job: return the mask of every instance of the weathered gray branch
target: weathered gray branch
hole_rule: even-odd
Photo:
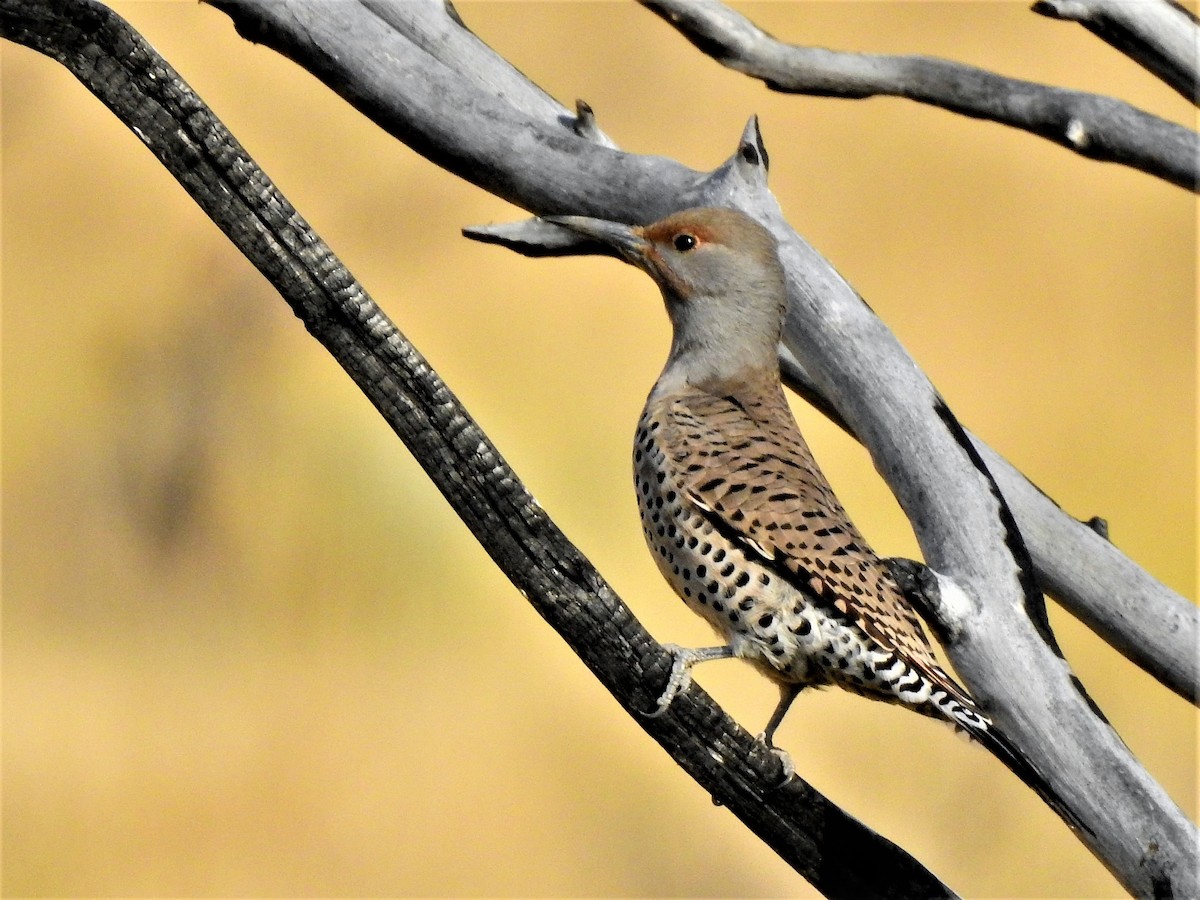
[[[1134,760],[1116,734],[1089,710],[1091,703],[1057,652],[1033,578],[1032,561],[1016,522],[987,467],[938,394],[892,336],[837,273],[815,261],[816,253],[797,237],[784,234],[780,249],[797,284],[790,304],[786,341],[823,393],[867,447],[910,520],[927,563],[962,591],[942,608],[939,624],[956,669],[968,680],[972,691],[1094,833],[1080,836],[1133,893],[1148,893],[1168,882],[1180,893],[1200,892],[1196,879],[1197,829]],[[1164,839],[1173,849],[1148,857],[1148,848],[1162,849]],[[1145,866],[1163,867],[1150,874]]]
[[[1198,102],[1198,32],[1196,19],[1184,7],[1170,0],[1144,0],[1134,3],[1123,0],[1036,0],[1031,7],[1034,12],[1054,18],[1076,22],[1143,66],[1193,103]]]
[[[678,697],[664,716],[651,719],[638,712],[652,707],[672,662],[593,567],[554,525],[453,394],[201,100],[129,25],[109,10],[90,0],[0,0],[0,36],[41,51],[62,63],[136,133],[212,219],[282,295],[307,328],[350,375],[400,437],[499,566],[640,725],[717,800],[736,814],[816,887],[830,897],[953,897],[953,893],[905,852],[850,817],[798,778],[780,788],[781,762],[719,709],[697,685]]]
[[[457,74],[473,81],[477,87],[495,96],[502,97],[513,108],[523,113],[545,121],[557,120],[574,128],[576,119],[567,115],[560,104],[477,38],[458,17],[452,6],[447,6],[445,15],[413,16],[390,0],[363,0],[363,5],[389,26],[400,32],[431,59],[453,68]],[[591,138],[605,146],[616,146],[607,136],[596,128]],[[473,66],[463,68],[460,62],[465,59],[472,60]]]
[[[1200,190],[1200,141],[1195,132],[1137,109],[1114,98],[1063,89],[1000,76],[986,70],[933,57],[859,54],[786,44],[771,37],[743,16],[716,0],[638,0],[676,28],[697,47],[727,67],[763,80],[772,90],[855,99],[877,96],[903,97],[973,117],[991,120],[1032,132],[1090,158],[1129,165],[1193,191]]]

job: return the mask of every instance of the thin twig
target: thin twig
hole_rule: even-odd
[[[716,0],[638,0],[678,30],[699,49],[727,67],[762,80],[775,91],[854,99],[881,96],[903,97],[973,117],[994,121],[1037,134],[1089,158],[1131,166],[1193,191],[1200,190],[1200,141],[1195,132],[1147,113],[1114,98],[1048,86],[1001,76],[983,69],[933,57],[860,54],[794,45],[776,40],[746,18]]]

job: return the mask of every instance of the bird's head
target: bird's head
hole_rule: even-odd
[[[679,367],[687,381],[695,384],[735,377],[745,371],[777,367],[777,350],[786,304],[786,285],[775,239],[768,230],[743,213],[725,208],[694,208],[678,212],[642,228],[581,216],[547,217],[548,221],[564,226],[615,250],[624,260],[646,271],[660,287],[673,327],[674,338],[668,368]]]

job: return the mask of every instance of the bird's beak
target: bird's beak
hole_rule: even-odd
[[[544,216],[544,221],[567,228],[604,246],[626,261],[638,266],[644,260],[651,245],[640,233],[640,229],[624,224],[601,219],[578,216]]]

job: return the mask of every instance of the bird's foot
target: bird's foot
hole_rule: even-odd
[[[734,654],[729,646],[692,649],[673,644],[667,644],[663,647],[673,656],[671,671],[665,689],[658,699],[655,709],[642,715],[648,718],[656,718],[664,714],[676,696],[690,685],[692,679],[690,671],[693,666],[699,663],[717,659],[729,658]]]
[[[795,776],[796,772],[794,763],[789,753],[773,744],[771,737],[764,731],[757,736],[757,740],[764,744],[766,748],[779,762],[782,768],[783,776],[777,784],[773,785],[773,789],[777,790],[788,784]]]
[[[653,711],[645,714],[647,718],[656,718],[664,714],[676,695],[690,685],[691,679],[690,668],[697,662],[696,651],[673,644],[667,644],[663,647],[673,656],[672,667],[665,689],[659,698]]]

